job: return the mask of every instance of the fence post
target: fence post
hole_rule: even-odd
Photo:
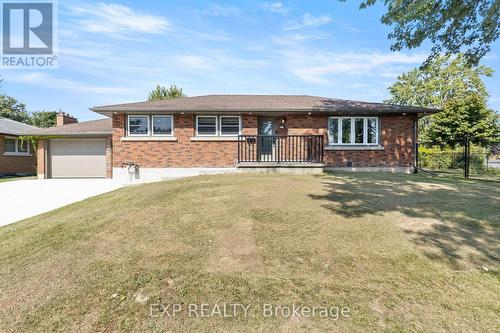
[[[415,143],[415,163],[414,174],[416,174],[418,173],[419,163],[419,142]]]
[[[465,135],[464,140],[464,177],[465,179],[469,179],[470,167],[470,144],[469,139],[467,135]]]

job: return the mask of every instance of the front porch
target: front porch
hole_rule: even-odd
[[[323,168],[324,152],[324,137],[321,135],[240,135],[238,138],[238,168]]]

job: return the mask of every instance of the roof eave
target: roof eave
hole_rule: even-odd
[[[268,112],[281,113],[344,113],[351,113],[360,114],[364,113],[369,114],[399,114],[408,113],[431,114],[440,112],[442,110],[426,109],[419,109],[391,110],[334,110],[326,108],[302,109],[271,109],[273,108],[265,109],[245,108],[233,109],[221,108],[191,109],[174,109],[160,108],[138,109],[133,109],[113,108],[108,109],[90,108],[91,111],[110,117],[116,113],[161,113],[206,113],[223,112],[246,113],[264,113]]]
[[[57,137],[61,136],[68,137],[72,136],[73,137],[97,136],[109,136],[113,134],[112,132],[65,132],[49,133],[37,132],[33,133],[32,132],[23,134],[21,134],[25,136],[44,137]]]

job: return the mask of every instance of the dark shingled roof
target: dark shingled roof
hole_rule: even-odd
[[[0,118],[0,134],[15,135],[22,135],[23,132],[34,130],[38,128],[24,123],[19,122],[9,119],[1,117]]]
[[[113,112],[160,112],[164,111],[195,112],[227,112],[271,112],[275,111],[286,112],[301,112],[376,113],[435,113],[441,111],[439,110],[408,106],[404,106],[381,103],[376,103],[356,101],[313,96],[295,95],[208,95],[204,96],[188,97],[168,100],[156,101],[151,101],[93,107],[91,110],[99,113],[108,115]]]
[[[112,134],[112,121],[110,117],[106,119],[96,120],[70,124],[31,131],[25,133],[26,135],[41,136],[55,136],[59,135],[72,136],[83,136],[87,135],[92,136],[107,135]]]

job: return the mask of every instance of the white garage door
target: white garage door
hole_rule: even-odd
[[[105,139],[55,139],[50,141],[50,156],[51,178],[87,178],[106,177],[106,146]]]

